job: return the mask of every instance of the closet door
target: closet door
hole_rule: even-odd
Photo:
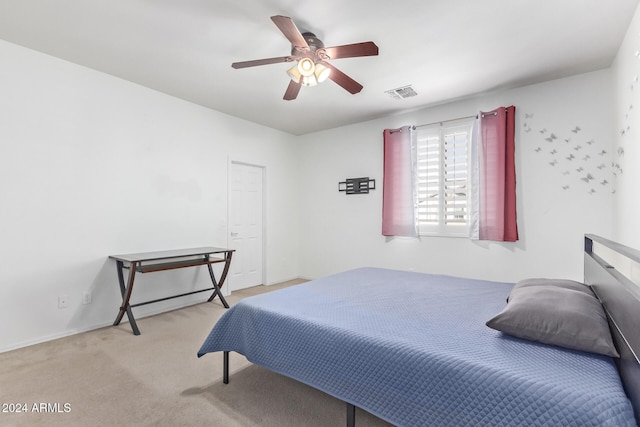
[[[229,247],[236,250],[232,259],[230,275],[230,291],[237,290],[263,284],[263,176],[264,168],[255,166],[231,162],[230,167],[229,196]]]

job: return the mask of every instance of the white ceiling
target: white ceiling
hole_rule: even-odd
[[[609,67],[625,34],[639,0],[373,0],[69,0],[0,0],[0,38],[238,117],[298,135],[362,121],[498,89],[515,87]],[[330,62],[364,86],[362,92],[353,96],[332,81],[310,88],[303,87],[296,101],[282,100],[289,79],[285,73],[291,64],[282,63],[236,70],[229,65],[233,62],[289,55],[291,45],[269,18],[273,15],[291,16],[301,31],[312,31],[327,47],[373,40],[381,50],[378,57],[338,59]],[[384,91],[411,84],[419,95],[401,100],[392,99]]]

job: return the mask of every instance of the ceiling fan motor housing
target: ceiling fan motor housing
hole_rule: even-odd
[[[316,37],[316,35],[310,32],[303,32],[302,35],[307,43],[309,47],[308,53],[312,59],[322,60],[324,59],[328,59],[324,53],[325,44],[321,40]],[[305,56],[306,48],[301,48],[296,46],[292,46],[291,54]]]

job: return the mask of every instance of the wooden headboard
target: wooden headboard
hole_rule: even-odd
[[[594,291],[606,310],[615,343],[621,356],[617,361],[618,368],[626,392],[634,408],[636,422],[640,425],[640,285],[628,277],[634,277],[640,269],[640,251],[628,247],[598,236],[587,234],[585,238],[584,255],[584,280]]]

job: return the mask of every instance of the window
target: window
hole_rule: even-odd
[[[417,128],[417,177],[418,217],[419,235],[467,236],[469,227],[470,183],[470,170],[469,153],[473,119],[465,119]]]
[[[515,106],[497,108],[490,112],[479,112],[477,118],[451,120],[437,125],[405,126],[399,129],[384,129],[384,178],[383,189],[382,234],[386,236],[406,236],[415,237],[417,232],[422,235],[467,236],[472,239],[514,242],[518,240],[516,208],[515,139]]]

